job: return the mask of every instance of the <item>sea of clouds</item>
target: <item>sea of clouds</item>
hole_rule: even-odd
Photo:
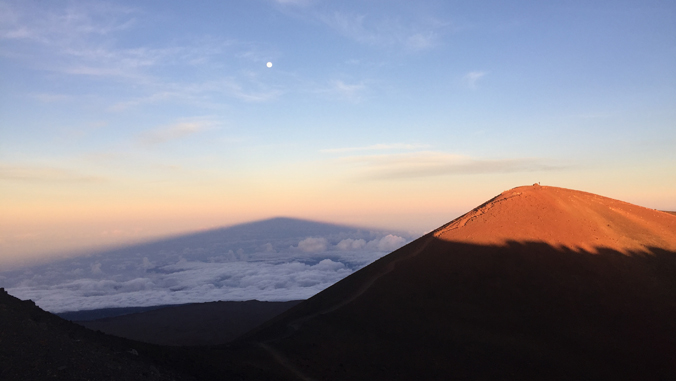
[[[5,287],[9,293],[21,299],[31,299],[40,307],[51,312],[73,311],[117,307],[147,306],[228,300],[251,300],[280,301],[306,299],[381,257],[402,246],[413,238],[405,234],[361,229],[294,219],[279,218],[174,238],[7,272],[0,273],[0,286]]]

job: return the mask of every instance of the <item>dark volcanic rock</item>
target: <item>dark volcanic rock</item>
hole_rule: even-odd
[[[150,311],[91,321],[76,322],[92,330],[99,330],[105,333],[134,340],[163,345],[214,345],[227,343],[299,303],[301,301],[277,302],[264,302],[253,300],[238,302],[234,301],[224,302],[195,303],[161,308]]]
[[[128,307],[106,308],[90,310],[70,311],[58,313],[54,314],[66,320],[77,322],[81,322],[97,320],[145,312],[163,308],[170,307],[170,305],[157,305],[159,306],[139,307]]]
[[[0,380],[45,380],[50,379],[73,380],[190,380],[194,378],[184,376],[157,364],[145,356],[144,349],[131,342],[91,331],[40,309],[31,301],[22,301],[6,293],[4,289],[0,289]]]

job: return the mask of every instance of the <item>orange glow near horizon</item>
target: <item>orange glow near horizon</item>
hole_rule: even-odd
[[[264,176],[265,181],[248,178],[223,181],[212,180],[203,184],[177,183],[172,187],[165,184],[127,181],[103,185],[55,183],[4,182],[0,204],[0,266],[12,266],[18,263],[47,259],[57,255],[72,255],[99,248],[125,244],[178,234],[281,216],[360,226],[368,228],[405,231],[419,234],[433,229],[468,211],[500,193],[517,185],[528,185],[533,182],[531,174],[490,176],[431,177],[415,179],[372,181],[357,180],[344,173],[320,174],[316,167],[307,173],[291,172],[285,182],[281,172]],[[640,187],[620,187],[611,182],[595,181],[593,176],[573,177],[565,174],[557,176],[570,187],[649,207],[659,207],[672,199],[669,186],[655,186],[652,193],[647,193]],[[556,173],[541,177],[543,184],[556,181]],[[232,187],[238,180],[241,186]]]

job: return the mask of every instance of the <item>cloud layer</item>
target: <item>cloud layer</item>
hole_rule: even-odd
[[[0,284],[12,294],[22,299],[32,299],[42,308],[52,312],[59,312],[113,307],[144,306],[225,300],[248,300],[253,299],[275,301],[306,299],[375,260],[407,243],[412,238],[380,231],[375,232],[340,226],[287,219],[275,219],[257,223],[212,231],[123,249],[0,274]]]

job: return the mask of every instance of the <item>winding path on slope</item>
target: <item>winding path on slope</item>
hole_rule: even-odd
[[[333,312],[354,301],[362,295],[379,279],[394,270],[397,264],[403,260],[412,258],[418,255],[425,250],[429,243],[434,240],[434,231],[421,238],[423,241],[418,248],[408,255],[404,255],[390,262],[379,272],[369,279],[349,297],[334,305],[324,309],[316,313],[293,320],[287,324],[287,328],[286,333],[275,338],[258,343],[258,346],[266,351],[274,360],[277,363],[288,370],[300,379],[304,381],[312,381],[315,380],[304,374],[293,365],[291,361],[271,346],[271,343],[288,337],[295,331],[299,330],[304,323],[320,315],[324,315]]]

